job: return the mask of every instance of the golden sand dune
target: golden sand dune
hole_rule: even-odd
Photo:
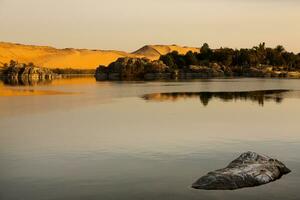
[[[4,42],[0,42],[0,64],[7,63],[11,60],[15,60],[21,63],[27,63],[32,62],[36,65],[44,67],[53,68],[67,68],[88,69],[92,69],[97,67],[100,65],[107,65],[121,57],[146,57],[152,60],[160,58],[159,56],[173,51],[177,51],[180,53],[185,53],[189,51],[200,51],[196,48],[182,47],[175,45],[149,45],[142,48],[132,53],[122,52],[124,51],[104,50],[73,49],[72,48],[62,49],[57,49],[52,47],[44,46],[24,45]]]
[[[51,68],[75,68],[88,69],[95,68],[100,65],[107,65],[115,60],[120,57],[129,56],[135,56],[125,52],[117,51],[90,50],[82,49],[57,49],[52,47],[42,46],[25,45],[9,43],[0,42],[0,63],[6,63],[11,60],[15,60],[21,63],[27,63],[32,62],[39,66]]]
[[[143,56],[153,60],[157,59],[162,55],[164,55],[173,51],[177,51],[180,54],[185,54],[189,51],[195,52],[199,52],[199,48],[189,47],[184,47],[176,45],[147,45],[132,53],[134,54]]]

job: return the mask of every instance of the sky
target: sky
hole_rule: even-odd
[[[261,42],[266,42],[266,45],[271,47],[281,44],[289,51],[300,52],[300,0],[295,0],[0,0],[0,41],[39,45],[46,45],[61,48],[68,48],[113,49],[129,51],[133,51],[147,44],[175,44],[187,46],[200,47],[205,41],[213,48],[225,47],[240,48],[249,48]]]

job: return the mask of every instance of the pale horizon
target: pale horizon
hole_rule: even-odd
[[[289,51],[300,52],[300,40],[298,36],[300,29],[298,21],[300,17],[300,2],[293,0],[284,1],[280,0],[264,0],[260,1],[240,0],[198,0],[167,0],[161,1],[155,0],[151,1],[145,0],[118,0],[104,1],[88,0],[84,2],[77,0],[66,0],[56,1],[46,0],[42,1],[34,0],[21,1],[15,0],[0,0],[0,24],[1,28],[0,41],[32,45],[52,46],[58,48],[70,48],[116,50],[131,52],[145,45],[152,45],[159,44],[168,45],[175,44],[184,46],[199,47],[206,41],[212,48],[226,47],[235,48],[250,48],[264,41],[268,47],[274,47],[281,44]]]

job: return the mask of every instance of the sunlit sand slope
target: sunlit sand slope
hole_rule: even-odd
[[[8,43],[0,42],[0,63],[6,63],[11,60],[15,60],[21,63],[27,63],[32,62],[39,66],[51,68],[79,68],[86,69],[95,68],[100,65],[106,65],[116,60],[117,58],[127,56],[135,56],[125,52],[117,51],[90,50],[80,49],[57,49],[52,47],[44,46],[23,45],[17,44]]]
[[[185,54],[189,51],[195,52],[199,52],[200,51],[199,48],[189,47],[184,47],[176,45],[147,45],[132,53],[134,54],[141,55],[150,59],[157,59],[162,55],[164,55],[173,51],[177,51],[180,54]]]
[[[149,45],[142,48],[133,53],[129,53],[121,51],[107,50],[99,50],[77,49],[70,48],[66,49],[57,49],[52,47],[44,46],[24,45],[4,42],[0,42],[0,64],[7,63],[11,60],[15,60],[21,63],[27,63],[32,62],[36,65],[44,67],[53,68],[67,68],[88,69],[92,69],[97,67],[100,65],[107,65],[121,57],[146,57],[152,60],[158,59],[160,55],[163,55],[173,51],[177,51],[184,54],[189,51],[200,51],[196,48],[182,47],[174,45],[166,46],[168,45]]]

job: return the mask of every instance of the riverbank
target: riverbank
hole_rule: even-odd
[[[103,66],[99,66],[96,70],[95,75],[96,80],[100,81],[107,80],[147,80],[168,79],[172,80],[181,79],[212,78],[227,78],[225,77],[234,78],[248,77],[267,78],[300,78],[300,71],[289,71],[279,67],[271,66],[249,67],[233,66],[227,67],[229,66],[220,65],[216,63],[210,63],[206,66],[198,65],[193,65],[185,66],[179,69],[175,69],[166,65],[161,61],[152,61],[145,58],[120,58],[115,62],[111,63],[108,67]]]

